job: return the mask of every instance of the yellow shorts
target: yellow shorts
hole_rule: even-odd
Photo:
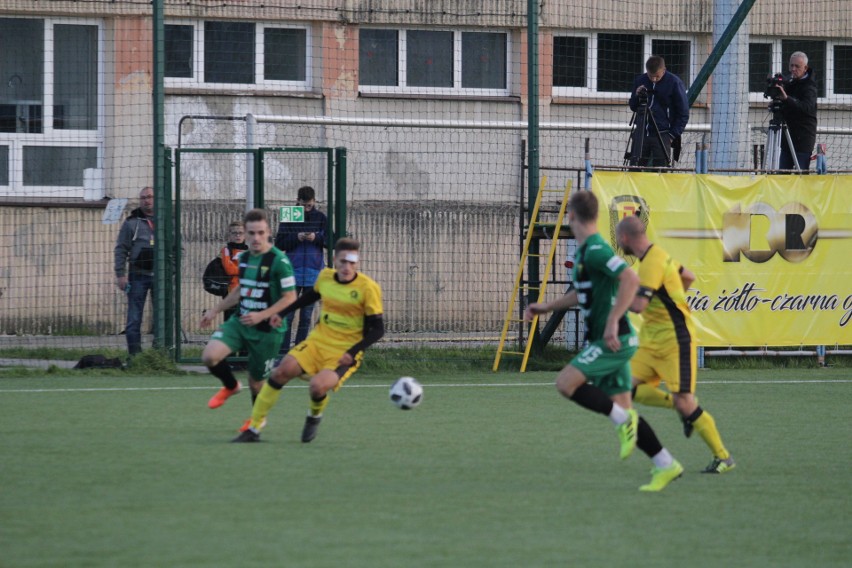
[[[658,387],[661,380],[671,393],[694,393],[696,385],[697,363],[697,351],[693,343],[673,343],[665,345],[655,346],[644,345],[640,340],[640,346],[630,363],[633,377],[643,383]]]
[[[334,389],[335,393],[342,386],[344,382],[356,372],[360,366],[363,358],[363,352],[358,353],[353,364],[349,366],[341,366],[339,360],[345,351],[341,351],[339,347],[330,347],[310,337],[292,348],[287,354],[294,357],[304,372],[301,378],[306,379],[322,370],[328,369],[337,372],[339,379]]]

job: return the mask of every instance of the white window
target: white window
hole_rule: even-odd
[[[490,96],[504,96],[509,94],[508,80],[509,60],[509,36],[505,32],[444,30],[405,30],[362,28],[359,32],[359,87],[361,92],[372,93],[468,94]]]
[[[819,99],[826,102],[852,103],[852,40],[838,40],[832,41],[801,39],[760,38],[752,36],[749,46],[749,98],[753,101],[768,101],[763,95],[768,85],[768,77],[778,73],[789,74],[789,56],[799,50],[808,56],[808,66],[813,70]]]
[[[99,21],[64,19],[0,18],[0,194],[40,197],[83,197],[85,170],[102,168],[103,144],[103,31]]]
[[[630,93],[635,77],[645,72],[644,63],[652,55],[662,56],[666,63],[667,71],[677,75],[688,88],[694,76],[695,56],[694,39],[681,36],[632,34],[628,33],[585,33],[556,34],[553,39],[553,96],[593,96],[620,98]]]
[[[165,24],[165,77],[167,86],[227,87],[253,91],[259,91],[284,88],[305,91],[311,87],[311,67],[309,59],[311,51],[311,35],[308,27],[235,21],[186,21],[174,20]]]

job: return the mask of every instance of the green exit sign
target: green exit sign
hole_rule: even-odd
[[[305,221],[304,208],[303,206],[281,206],[279,212],[279,222],[290,222],[301,223]]]

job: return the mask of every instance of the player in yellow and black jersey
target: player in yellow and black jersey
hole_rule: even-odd
[[[384,335],[382,292],[379,284],[368,276],[358,272],[360,245],[355,239],[344,238],[335,243],[334,268],[322,270],[312,289],[304,293],[276,317],[282,318],[303,306],[322,300],[322,307],[318,324],[305,340],[291,349],[264,385],[254,405],[249,428],[236,437],[233,442],[256,442],[272,407],[276,404],[283,386],[296,377],[309,376],[310,407],[301,438],[306,443],[314,439],[325,408],[329,400],[329,390],[337,391],[359,368],[365,350]]]
[[[703,473],[723,473],[735,467],[735,462],[723,444],[714,419],[707,411],[700,407],[695,396],[697,364],[695,333],[690,310],[686,301],[686,290],[695,277],[658,245],[651,243],[647,236],[645,226],[638,217],[630,216],[622,220],[616,227],[616,236],[620,247],[628,254],[636,255],[640,260],[638,272],[640,283],[639,291],[630,308],[634,312],[643,314],[643,321],[639,337],[639,349],[630,361],[635,386],[634,400],[639,403],[676,409],[683,419],[685,433],[688,438],[693,430],[697,431],[713,453],[713,460]],[[667,385],[668,393],[658,388],[662,380]]]

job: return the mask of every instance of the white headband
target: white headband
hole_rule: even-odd
[[[357,253],[352,252],[348,252],[343,258],[347,261],[349,262],[356,263],[359,261],[359,257]]]

